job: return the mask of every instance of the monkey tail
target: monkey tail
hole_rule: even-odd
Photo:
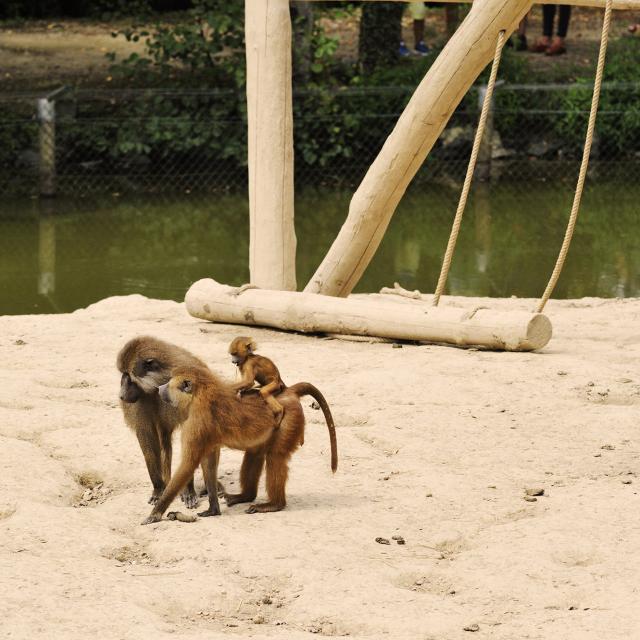
[[[330,439],[331,455],[331,468],[334,473],[337,469],[338,464],[337,441],[336,437],[335,426],[329,406],[322,393],[312,384],[305,382],[299,382],[286,388],[296,394],[299,398],[303,396],[310,395],[316,400],[323,412],[326,421]]]

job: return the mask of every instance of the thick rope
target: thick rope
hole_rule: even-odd
[[[445,287],[462,219],[475,170],[478,155],[484,132],[486,121],[489,113],[498,70],[505,38],[505,31],[501,30],[498,35],[497,45],[478,124],[470,158],[464,182],[443,262],[432,304],[437,307]]]
[[[600,47],[593,92],[592,101],[582,159],[572,207],[563,242],[553,271],[546,288],[538,304],[536,311],[542,312],[554,289],[560,276],[570,245],[578,216],[581,199],[588,166],[601,90],[611,17],[613,0],[606,0]]]

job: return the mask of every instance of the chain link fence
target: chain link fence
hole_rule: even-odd
[[[0,95],[0,193],[14,195],[204,191],[211,192],[246,189],[246,105],[243,96],[231,91],[141,90],[87,91],[62,88],[45,96],[26,93]],[[584,83],[564,85],[501,85],[496,90],[492,115],[478,169],[480,178],[493,181],[513,180],[523,183],[551,178],[574,180],[582,148],[592,87]],[[294,93],[294,132],[296,184],[356,186],[380,149],[414,90],[410,87],[295,89]],[[634,182],[640,175],[640,156],[635,141],[640,138],[640,83],[614,84],[605,84],[592,155],[591,179],[610,174]],[[479,111],[479,87],[475,87],[462,102],[416,178],[416,182],[457,182],[464,176]]]

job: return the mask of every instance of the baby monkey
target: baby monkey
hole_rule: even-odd
[[[233,385],[234,390],[240,394],[254,387],[255,382],[260,385],[258,390],[261,396],[273,411],[277,426],[282,420],[284,411],[282,406],[273,396],[283,391],[286,387],[275,364],[270,359],[253,353],[257,348],[256,342],[250,337],[241,336],[234,339],[229,346],[229,352],[232,358],[232,362],[239,367],[242,378],[240,382]]]

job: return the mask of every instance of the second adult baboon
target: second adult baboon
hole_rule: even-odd
[[[121,373],[120,402],[126,423],[136,433],[154,489],[148,503],[155,504],[171,478],[172,433],[180,423],[179,413],[172,405],[162,402],[158,395],[158,386],[167,383],[176,367],[193,366],[205,366],[201,360],[186,350],[153,337],[139,336],[127,342],[117,355],[117,368]],[[194,508],[198,502],[192,475],[185,483],[186,487],[182,494],[183,501],[187,507]]]
[[[234,389],[240,394],[252,388],[256,383],[260,386],[258,390],[261,396],[273,411],[277,425],[281,422],[283,415],[283,407],[274,397],[286,388],[278,369],[271,359],[256,354],[257,344],[251,337],[240,336],[235,338],[229,346],[229,352],[232,358],[232,362],[238,366],[242,377],[241,382],[234,384]]]
[[[266,461],[266,485],[268,502],[251,504],[247,513],[279,511],[286,506],[285,488],[288,475],[288,461],[298,447],[304,430],[305,420],[299,398],[305,395],[312,395],[323,409],[330,437],[332,471],[337,470],[337,449],[335,429],[329,407],[320,391],[308,383],[299,383],[285,389],[278,397],[284,408],[284,417],[278,429],[271,411],[255,393],[238,397],[232,386],[220,380],[207,367],[183,367],[176,369],[169,383],[160,387],[160,396],[175,408],[186,419],[181,429],[182,443],[182,461],[144,524],[158,521],[202,460],[206,483],[217,474],[217,454],[221,446],[245,451],[240,474],[241,494],[225,494],[227,505],[253,501],[256,496],[260,477]],[[210,507],[203,515],[220,515],[220,509],[216,492],[209,491]]]

